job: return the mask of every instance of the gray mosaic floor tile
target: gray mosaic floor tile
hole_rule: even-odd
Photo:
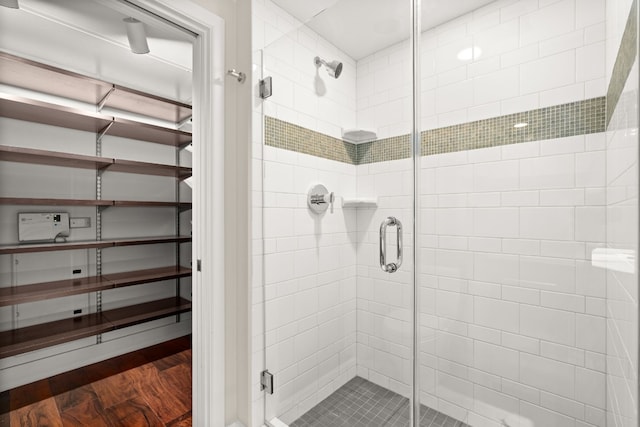
[[[408,427],[410,418],[409,399],[375,384],[360,377],[355,377],[328,397],[292,423],[289,427]],[[420,427],[469,427],[468,425],[421,404]]]

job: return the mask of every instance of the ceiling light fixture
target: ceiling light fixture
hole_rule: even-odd
[[[480,57],[482,53],[482,49],[476,46],[470,46],[472,47],[465,48],[460,51],[457,55],[457,58],[461,61],[467,61],[474,60]]]
[[[128,39],[131,51],[136,54],[145,54],[150,52],[147,41],[146,31],[143,23],[133,18],[130,17],[122,19],[125,23],[127,34]]]
[[[523,128],[529,125],[527,124],[529,123],[522,122],[520,123],[514,124],[514,126],[513,127],[518,129],[519,128]]]
[[[19,9],[19,5],[18,0],[0,0],[0,6],[7,7],[5,8]]]

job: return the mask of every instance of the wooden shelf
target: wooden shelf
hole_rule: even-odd
[[[116,273],[103,275],[103,277],[113,283],[114,288],[129,286],[140,284],[191,276],[192,272],[190,268],[179,266],[173,266],[169,267],[164,267],[128,272]]]
[[[112,122],[112,118],[101,114],[84,111],[64,106],[8,94],[0,93],[0,116],[5,117],[32,122],[90,132],[96,133],[99,132]]]
[[[63,280],[10,287],[0,287],[0,307],[74,295],[117,288],[190,276],[191,269],[179,266],[157,268],[80,278]]]
[[[191,310],[191,302],[182,298],[176,297],[161,300],[105,311],[103,315],[116,329],[134,325],[186,312]]]
[[[113,330],[113,326],[104,318],[103,314],[94,314],[85,315],[12,330],[0,332],[0,358],[12,356],[60,344],[95,335]]]
[[[153,201],[121,201],[115,200],[112,204],[116,207],[177,207],[182,210],[192,209],[192,202],[175,202]]]
[[[187,119],[192,116],[192,107],[187,104],[148,94],[118,85],[114,85],[115,89],[107,101],[106,106],[119,110],[134,112],[166,121],[175,123],[179,123]]]
[[[0,197],[0,205],[20,205],[43,206],[103,206],[107,207],[111,206],[120,207],[177,207],[182,210],[192,209],[192,202],[175,202],[153,201],[131,201],[109,200],[72,199],[35,198]]]
[[[111,90],[112,92],[106,99],[105,106],[119,110],[140,114],[162,120],[178,123],[186,119],[192,115],[192,107],[187,104],[120,86],[48,65],[0,52],[0,67],[1,83],[13,86],[96,105],[100,103]]]
[[[100,200],[78,199],[62,199],[40,198],[26,198],[0,197],[0,205],[20,205],[43,206],[114,206],[114,201],[110,200]]]
[[[0,160],[13,162],[37,164],[88,169],[102,169],[113,164],[115,160],[108,158],[59,152],[44,150],[0,145]]]
[[[109,171],[139,174],[166,176],[171,176],[181,179],[185,179],[192,175],[192,169],[189,167],[178,166],[162,164],[141,162],[121,159],[115,159],[113,164],[108,169]]]
[[[192,138],[190,133],[174,129],[162,127],[87,111],[13,95],[0,93],[0,116],[32,122],[84,131],[98,133],[105,129],[111,124],[106,134],[121,137],[167,145],[180,146],[188,144]]]
[[[81,278],[64,280],[11,287],[4,287],[0,288],[0,306],[6,306],[49,299],[110,289],[114,287],[112,282],[102,277],[93,276]]]
[[[116,136],[166,145],[181,146],[189,144],[192,140],[192,134],[184,131],[152,125],[115,117],[113,125],[109,128],[108,135]]]
[[[186,312],[191,310],[191,301],[175,297],[110,310],[97,314],[95,313],[2,332],[0,332],[0,359],[63,343],[91,336],[106,333],[121,328]]]
[[[28,243],[8,245],[0,245],[0,255],[16,253],[26,253],[58,251],[84,249],[103,248],[122,246],[142,245],[166,243],[182,243],[191,241],[191,236],[164,236],[160,237],[146,237],[132,238],[110,239],[98,241],[80,241],[53,243],[54,242],[38,243]]]
[[[0,160],[5,161],[79,168],[90,169],[106,169],[107,171],[163,176],[171,176],[180,179],[184,179],[192,175],[192,168],[179,166],[135,161],[74,154],[44,150],[16,147],[0,145]]]

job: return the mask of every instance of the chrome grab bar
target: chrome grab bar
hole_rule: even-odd
[[[400,267],[402,263],[402,248],[403,244],[402,235],[402,223],[394,217],[388,217],[381,223],[380,228],[379,246],[380,256],[380,265],[383,271],[390,273],[396,272]],[[386,230],[388,226],[397,226],[397,259],[396,263],[391,263],[387,264],[386,259]]]

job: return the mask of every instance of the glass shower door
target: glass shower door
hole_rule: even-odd
[[[410,417],[409,397],[413,386],[412,364],[413,350],[413,165],[411,145],[412,113],[411,49],[408,40],[411,1],[384,0],[377,3],[385,22],[368,21],[366,15],[353,13],[351,2],[342,0],[321,5],[308,2],[311,10],[283,9],[285,1],[264,1],[253,20],[262,44],[262,71],[265,82],[271,77],[273,92],[266,100],[256,96],[263,136],[257,157],[263,174],[255,194],[261,205],[254,243],[259,241],[260,253],[254,270],[263,273],[254,283],[257,295],[254,310],[262,322],[264,354],[256,353],[256,363],[273,377],[273,394],[264,394],[265,421],[273,425],[327,425],[408,426]],[[390,30],[399,34],[390,44],[354,42],[347,29],[369,31],[371,40]]]

